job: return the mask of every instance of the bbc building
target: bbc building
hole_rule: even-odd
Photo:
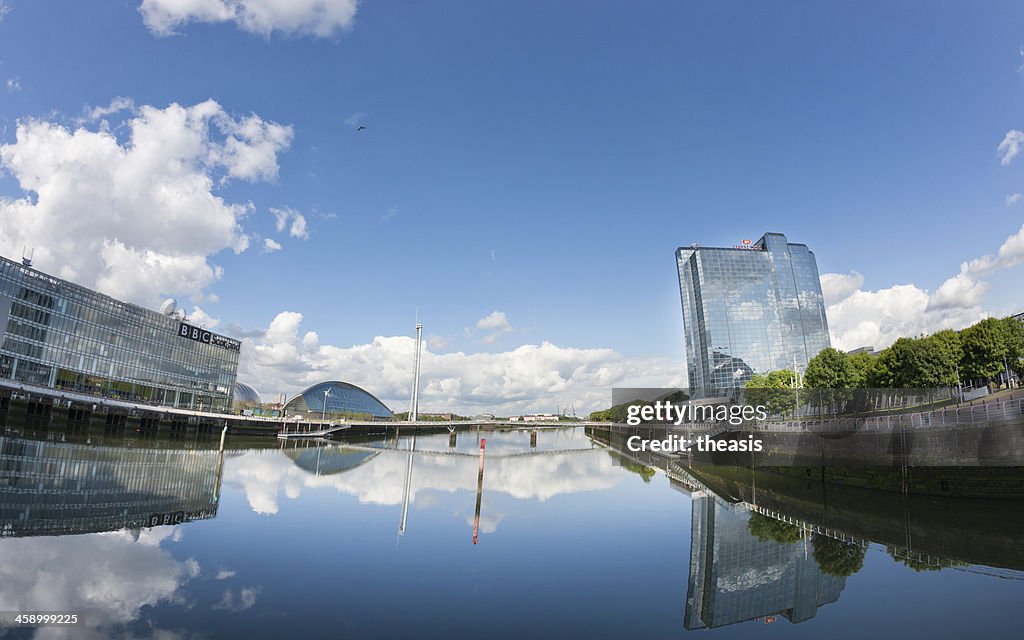
[[[754,375],[782,369],[803,370],[811,358],[830,345],[824,302],[815,257],[806,245],[789,243],[783,234],[767,233],[755,242],[747,240],[733,247],[715,248],[695,245],[677,250],[676,255],[682,305],[688,384],[694,397],[731,397]]]
[[[0,257],[0,382],[7,381],[129,401],[225,413],[231,409],[241,342],[194,326],[173,315],[173,308],[165,308],[166,314],[139,307],[40,272],[28,266]]]

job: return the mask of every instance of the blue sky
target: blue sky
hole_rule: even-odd
[[[393,355],[396,370],[408,346],[398,339],[360,356],[351,347],[410,334],[417,305],[434,353],[466,355],[436,376],[425,400],[471,407],[498,406],[505,391],[524,407],[547,408],[556,400],[586,402],[604,383],[673,382],[682,362],[682,329],[673,253],[680,244],[731,245],[771,229],[814,249],[821,274],[839,274],[826,283],[834,342],[847,345],[967,323],[985,314],[1021,311],[1023,235],[992,264],[969,271],[937,300],[939,286],[961,273],[961,263],[992,254],[1022,230],[1024,202],[1007,203],[1024,185],[1020,161],[997,149],[1009,132],[1024,127],[1024,7],[1011,2],[791,3],[513,3],[509,2],[359,3],[349,21],[351,1],[218,0],[87,3],[5,0],[0,30],[0,142],[0,224],[7,256],[27,243],[37,247],[37,266],[148,304],[172,294],[221,330],[244,333],[256,348],[242,370],[264,392],[292,390],[328,371],[399,398],[399,374],[378,364]],[[209,177],[208,195],[234,207],[235,231],[197,226],[198,249],[187,235],[153,250],[220,269],[218,278],[165,278],[167,259],[135,287],[120,287],[120,268],[135,273],[131,260],[82,261],[76,255],[117,239],[140,255],[150,248],[140,229],[129,241],[106,211],[140,205],[134,225],[176,212],[146,199],[111,201],[116,195],[51,194],[106,170],[109,153],[87,152],[41,134],[16,139],[18,122],[91,132],[83,147],[105,135],[127,150],[144,108],[192,107],[213,99],[221,109],[208,122],[230,121],[221,137],[255,114],[264,134],[288,130],[277,143],[251,144],[264,172],[198,159],[194,175]],[[49,205],[90,221],[78,243],[47,251],[63,215],[49,210],[49,230],[31,230],[25,221]],[[502,388],[516,349],[548,341],[560,350],[522,376],[549,382]],[[301,214],[306,233],[278,230],[272,208]],[[467,389],[465,367],[496,371]],[[119,97],[129,108],[86,117]],[[307,19],[306,7],[320,8],[337,19]],[[48,167],[42,182],[31,182],[38,165]],[[622,370],[599,373],[609,361]],[[267,253],[267,238],[282,247]],[[160,182],[142,171],[138,181]]]

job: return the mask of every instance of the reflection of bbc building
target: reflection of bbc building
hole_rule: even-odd
[[[181,321],[170,304],[160,313],[118,300],[0,257],[0,379],[119,399],[195,409],[225,411],[230,408],[237,372],[240,342]]]

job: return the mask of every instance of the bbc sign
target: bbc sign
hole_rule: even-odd
[[[179,336],[207,344],[212,344],[229,350],[240,351],[240,342],[230,338],[213,333],[205,329],[193,326],[183,322],[179,325]]]

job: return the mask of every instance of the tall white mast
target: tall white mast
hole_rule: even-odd
[[[422,331],[423,325],[418,322],[418,312],[417,314],[416,333],[414,363],[414,373],[409,416],[409,421],[416,421],[418,417],[418,394],[421,360]]]

